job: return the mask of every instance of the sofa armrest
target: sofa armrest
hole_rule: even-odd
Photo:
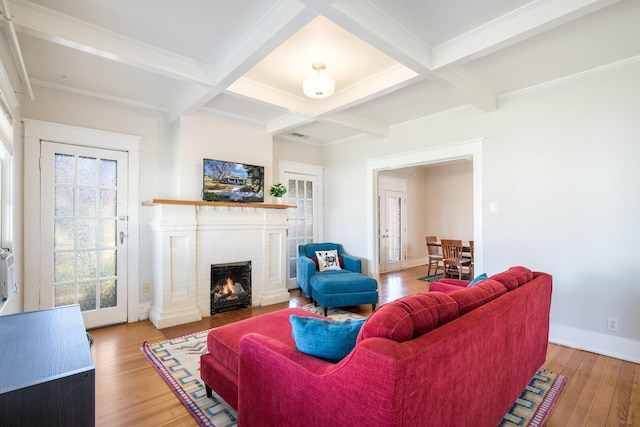
[[[380,338],[373,338],[361,343],[344,359],[336,364],[329,363],[303,353],[280,342],[259,334],[248,334],[240,340],[238,390],[238,425],[250,426],[259,425],[264,427],[289,425],[304,426],[354,425],[354,420],[366,421],[368,426],[380,427],[400,424],[402,411],[398,410],[402,398],[401,383],[402,370],[398,368],[399,360],[407,358],[409,353],[399,344]],[[367,396],[363,400],[356,396]]]
[[[301,287],[309,296],[310,288],[309,284],[311,277],[315,274],[316,270],[316,265],[313,260],[305,256],[298,256],[297,263],[297,274],[296,281],[299,287]]]
[[[359,273],[361,273],[361,260],[358,258],[351,256],[346,255],[342,255],[343,265],[344,269],[354,272]]]

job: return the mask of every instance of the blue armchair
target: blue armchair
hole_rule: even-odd
[[[371,304],[374,311],[378,300],[377,280],[361,274],[361,260],[345,254],[341,244],[331,243],[312,243],[298,246],[297,267],[297,283],[301,290],[305,292],[312,301],[322,306],[326,317],[328,307],[341,307],[362,304]],[[335,249],[341,262],[341,269],[337,270],[319,271],[317,261],[316,251],[330,251]]]

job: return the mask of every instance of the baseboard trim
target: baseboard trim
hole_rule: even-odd
[[[630,339],[581,329],[550,323],[549,342],[556,344],[600,354],[606,356],[635,363],[640,363],[640,341]]]

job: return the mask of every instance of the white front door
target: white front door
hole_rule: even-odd
[[[79,304],[82,311],[86,327],[90,328],[123,322],[127,322],[127,274],[128,226],[127,207],[128,169],[126,152],[41,141],[41,271],[40,308]]]

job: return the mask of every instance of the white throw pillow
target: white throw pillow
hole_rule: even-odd
[[[334,270],[341,270],[337,250],[331,250],[327,251],[316,251],[316,255],[318,262],[319,271]]]

